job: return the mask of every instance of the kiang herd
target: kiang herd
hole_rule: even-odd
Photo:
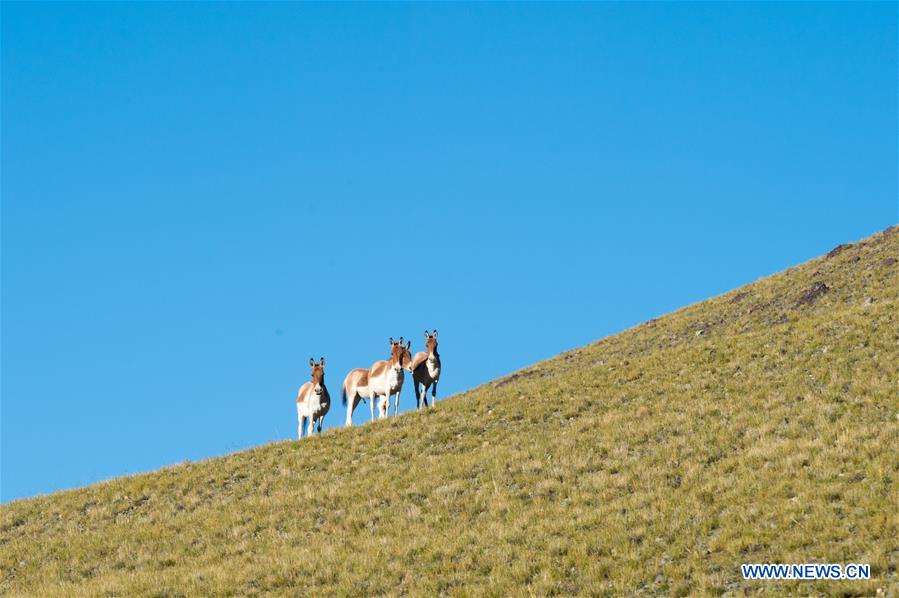
[[[399,398],[404,381],[404,370],[412,374],[417,408],[428,407],[427,392],[431,390],[431,407],[436,403],[437,385],[440,377],[441,367],[440,357],[437,350],[437,329],[430,333],[426,330],[424,334],[426,351],[417,352],[413,358],[410,353],[411,341],[405,343],[402,337],[396,342],[390,337],[390,354],[388,359],[376,361],[370,368],[357,368],[350,371],[345,378],[342,387],[342,404],[347,407],[346,426],[352,426],[352,414],[360,401],[368,401],[371,412],[371,420],[375,420],[375,399],[378,398],[378,418],[387,418],[391,396],[394,397],[394,415],[398,414]],[[318,363],[310,358],[311,379],[300,387],[297,397],[298,435],[302,440],[304,426],[308,423],[307,436],[313,435],[317,424],[317,431],[321,433],[324,417],[330,409],[331,399],[325,384],[324,371],[325,360],[322,356]]]

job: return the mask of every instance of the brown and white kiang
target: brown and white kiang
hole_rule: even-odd
[[[392,337],[388,340],[392,351],[387,360],[376,361],[368,370],[361,368],[353,369],[347,374],[342,387],[342,402],[347,407],[346,426],[352,426],[352,414],[361,399],[370,401],[371,419],[374,421],[375,397],[379,397],[378,408],[380,418],[385,418],[388,413],[391,394],[394,398],[394,415],[397,415],[399,399],[404,380],[404,369],[412,371],[412,360],[410,352],[411,341],[404,346],[402,337],[395,343]]]
[[[300,388],[297,395],[298,437],[302,440],[305,421],[308,420],[308,429],[307,436],[313,435],[315,431],[315,424],[317,423],[318,433],[322,431],[323,419],[330,407],[330,397],[325,385],[324,374],[324,358],[322,356],[318,364],[310,357],[311,380],[303,384]]]
[[[428,406],[427,395],[428,389],[432,389],[432,399],[431,406],[433,407],[436,402],[437,384],[439,380],[441,371],[441,364],[439,354],[437,350],[437,339],[438,333],[436,328],[432,334],[425,330],[425,345],[426,351],[416,353],[412,361],[413,387],[416,398],[416,407],[420,408],[423,402],[424,406]]]

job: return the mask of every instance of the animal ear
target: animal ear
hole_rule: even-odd
[[[393,339],[391,336],[389,339],[389,342],[391,346],[395,344]]]
[[[323,356],[322,358],[321,356],[320,361],[319,365],[321,366],[324,366],[325,361]]]
[[[436,339],[438,335],[438,333],[436,329],[434,329],[433,334],[432,336]]]
[[[398,342],[399,345],[402,345],[404,341],[403,337],[400,337],[399,341]]]
[[[429,331],[425,330],[424,333],[426,339],[430,337]]]
[[[406,350],[409,350],[411,346],[411,341],[408,341],[406,345]]]
[[[314,359],[312,358],[310,358],[309,363],[311,367],[314,367],[315,365]]]

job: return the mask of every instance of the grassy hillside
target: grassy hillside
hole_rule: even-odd
[[[890,230],[722,296],[686,308],[441,402],[435,409],[349,430],[333,430],[307,442],[286,441],[227,456],[5,505],[0,516],[0,592],[14,595],[339,593],[344,594],[600,594],[798,593],[899,594],[899,379],[899,231]],[[868,582],[745,582],[738,571],[742,562],[869,562],[874,579]]]

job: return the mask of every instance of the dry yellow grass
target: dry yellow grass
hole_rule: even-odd
[[[899,401],[897,397],[899,232],[888,231],[717,298],[692,306],[441,402],[435,409],[349,430],[334,430],[312,440],[280,442],[224,457],[4,505],[0,517],[0,592],[12,595],[451,594],[688,594],[757,593],[898,594]],[[746,582],[738,567],[745,562],[870,562],[871,581]]]

